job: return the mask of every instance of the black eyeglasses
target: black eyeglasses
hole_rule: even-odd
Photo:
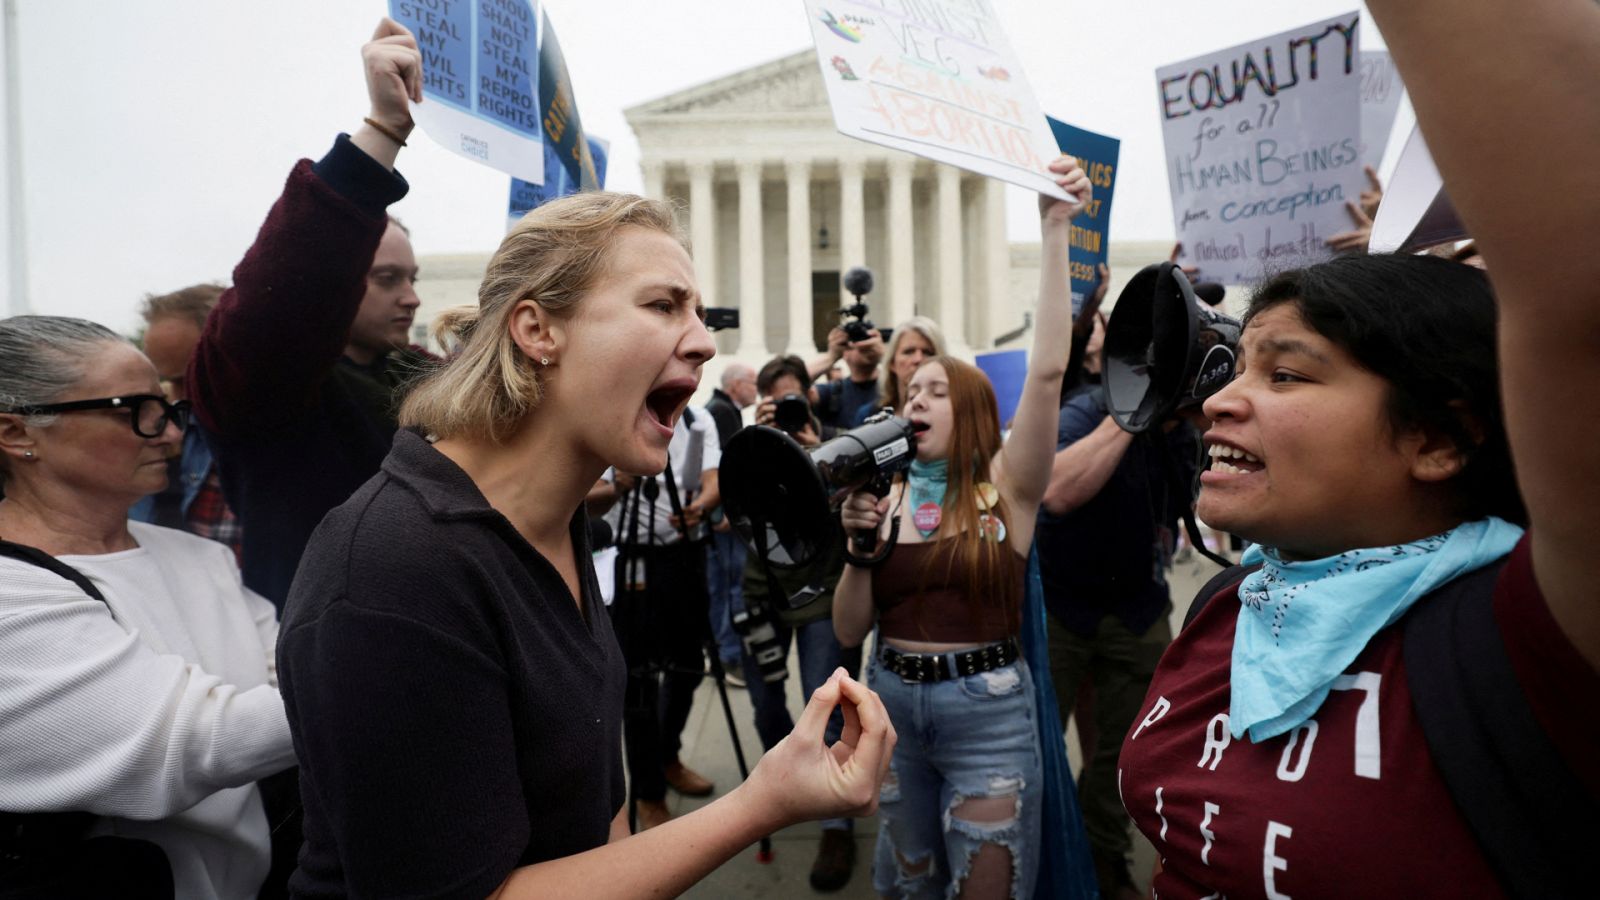
[[[16,407],[6,411],[27,416],[100,409],[130,409],[130,423],[135,435],[147,438],[156,438],[162,435],[169,423],[175,425],[181,431],[186,429],[189,421],[190,407],[186,400],[171,404],[163,397],[152,394],[139,394],[118,397],[75,401],[51,404]]]

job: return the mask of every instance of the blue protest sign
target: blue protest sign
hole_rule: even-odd
[[[1092,183],[1092,198],[1084,210],[1073,218],[1070,235],[1070,255],[1071,299],[1073,315],[1077,315],[1086,298],[1092,294],[1099,282],[1098,267],[1107,261],[1109,249],[1109,222],[1121,140],[1080,128],[1047,116],[1047,120],[1062,152],[1076,157]]]
[[[975,363],[988,377],[995,391],[1002,429],[1009,428],[1017,408],[1027,372],[1027,354],[1024,349],[980,353],[975,356]]]
[[[414,106],[413,115],[429,136],[449,150],[530,182],[543,182],[545,159],[540,111],[541,84],[538,63],[537,0],[389,0],[390,16],[413,32],[422,55],[425,102]]]
[[[526,183],[513,177],[508,214],[508,227],[528,211],[550,200],[583,190],[600,189],[604,183],[604,159],[606,148],[603,142],[585,137],[564,57],[554,30],[546,14],[544,18],[539,52],[540,117],[544,139],[544,181],[542,185]]]

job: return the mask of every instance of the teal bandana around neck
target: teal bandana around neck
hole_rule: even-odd
[[[1318,560],[1286,562],[1275,549],[1252,546],[1240,561],[1246,565],[1261,563],[1262,568],[1246,577],[1237,591],[1242,606],[1236,624],[1232,656],[1229,728],[1235,739],[1247,733],[1257,743],[1297,728],[1317,712],[1339,678],[1377,632],[1400,619],[1417,600],[1448,581],[1509,554],[1524,530],[1497,517],[1467,522],[1447,532],[1407,544],[1354,550]]]
[[[926,462],[912,460],[908,474],[909,498],[913,512],[927,502],[942,507],[947,485],[948,460],[941,460],[934,462]],[[924,538],[929,537],[937,528],[924,531],[919,526],[918,530]]]

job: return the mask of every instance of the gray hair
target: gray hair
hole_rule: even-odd
[[[746,363],[732,362],[722,372],[720,381],[722,389],[727,390],[736,382],[748,378],[754,378],[757,374],[755,369]]]
[[[21,407],[51,403],[79,382],[85,374],[82,363],[100,345],[107,343],[127,343],[126,339],[104,326],[83,319],[55,316],[21,315],[0,320],[0,388],[0,413]],[[55,415],[27,416],[26,423],[36,428],[54,423]]]

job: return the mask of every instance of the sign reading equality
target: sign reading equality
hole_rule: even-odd
[[[1107,261],[1110,237],[1109,221],[1121,140],[1071,125],[1053,118],[1047,119],[1062,152],[1074,156],[1091,181],[1093,197],[1071,222],[1069,267],[1072,311],[1076,318],[1086,298],[1093,294],[1099,282],[1098,267]]]
[[[1046,170],[1057,151],[1045,118],[988,0],[803,0],[838,131],[848,136],[897,149],[1068,200]]]
[[[524,180],[539,183],[544,180],[544,156],[541,135],[537,49],[537,0],[388,0],[391,16],[415,35],[423,60],[424,102],[412,108],[417,121],[434,141],[454,152]]]
[[[1354,12],[1158,69],[1156,76],[1175,229],[1184,251],[1179,261],[1199,267],[1205,280],[1244,285],[1258,279],[1265,270],[1306,264],[1329,256],[1324,240],[1353,227],[1344,203],[1358,199],[1363,181],[1361,146],[1359,15]]]

